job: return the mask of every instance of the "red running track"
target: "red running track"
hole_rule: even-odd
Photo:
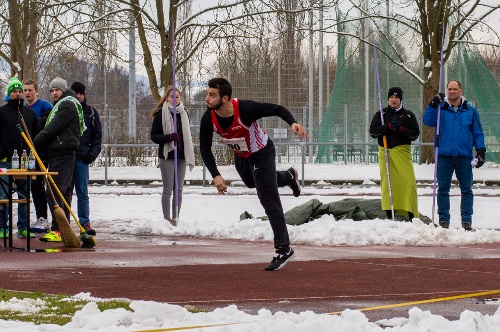
[[[347,308],[356,309],[459,295],[500,289],[500,244],[491,244],[455,247],[404,247],[382,246],[358,247],[324,247],[293,245],[297,256],[280,271],[266,272],[263,268],[272,258],[273,249],[270,243],[229,240],[151,236],[129,236],[110,234],[98,234],[98,246],[91,250],[65,249],[59,244],[42,243],[36,239],[31,242],[33,252],[11,251],[1,248],[0,253],[2,264],[0,271],[1,288],[13,290],[73,294],[88,292],[94,297],[157,301],[212,310],[234,304],[241,310],[253,313],[264,307],[272,311],[291,311],[298,312],[309,310],[319,313],[337,312]],[[483,299],[477,297],[418,305],[422,309],[456,320],[465,309],[484,313],[492,314],[497,310],[500,293]],[[366,311],[366,315],[371,321],[393,317],[407,317],[407,311],[414,306],[401,306],[396,308]],[[25,246],[24,240],[15,239],[15,246]],[[57,252],[46,252],[45,249],[61,249]]]

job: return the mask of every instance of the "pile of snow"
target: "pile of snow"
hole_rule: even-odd
[[[130,311],[120,308],[101,312],[97,307],[97,303],[93,301],[87,304],[77,312],[69,323],[61,327],[53,324],[37,325],[30,323],[0,320],[0,330],[4,332],[39,331],[78,332],[110,332],[160,330],[226,331],[251,332],[257,331],[264,332],[272,332],[285,330],[291,332],[313,331],[318,332],[327,331],[350,332],[355,331],[376,332],[380,331],[401,332],[417,332],[440,331],[469,332],[477,331],[486,332],[498,332],[500,328],[500,309],[496,311],[494,315],[485,315],[467,310],[462,313],[459,320],[451,321],[441,316],[434,315],[428,311],[423,311],[415,307],[409,310],[409,318],[400,318],[387,319],[376,322],[370,322],[362,312],[351,310],[344,310],[340,315],[320,314],[308,311],[298,313],[272,312],[263,308],[255,315],[248,314],[240,310],[234,305],[214,310],[213,312],[191,313],[185,308],[175,305],[145,301],[131,301],[130,308],[134,311]],[[35,304],[23,301],[25,312],[29,312]]]

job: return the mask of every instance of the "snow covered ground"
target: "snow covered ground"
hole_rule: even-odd
[[[189,313],[185,308],[165,303],[134,301],[130,304],[134,312],[119,309],[99,312],[95,303],[90,303],[77,313],[67,326],[46,325],[36,326],[32,324],[0,320],[0,331],[133,331],[164,328],[218,325],[209,327],[187,329],[195,331],[338,331],[403,331],[407,332],[440,331],[500,331],[500,308],[491,316],[465,310],[456,322],[415,307],[409,311],[409,318],[398,317],[380,322],[370,322],[362,312],[346,310],[340,315],[329,315],[307,311],[299,313],[278,312],[274,314],[264,308],[255,315],[250,315],[231,305],[208,313]],[[253,190],[245,188],[237,181],[230,187],[227,196],[216,195],[214,186],[186,186],[179,227],[173,227],[163,221],[160,202],[161,192],[159,170],[155,168],[131,168],[121,167],[107,170],[111,180],[108,186],[96,185],[90,186],[91,224],[99,232],[138,234],[176,235],[272,241],[272,234],[268,222],[257,219],[239,221],[241,212],[247,211],[256,217],[265,215]],[[291,242],[322,246],[334,246],[338,245],[361,246],[377,244],[407,246],[455,246],[479,243],[496,243],[500,242],[500,225],[494,206],[500,202],[500,189],[479,184],[476,190],[473,225],[477,232],[464,232],[460,227],[460,204],[459,189],[453,188],[451,201],[452,229],[446,230],[426,225],[416,220],[412,223],[393,222],[388,220],[358,221],[336,221],[328,215],[301,226],[289,226]],[[352,196],[379,197],[379,188],[372,182],[380,177],[377,165],[306,165],[304,174],[307,180],[313,180],[321,183],[333,180],[363,180],[364,186],[327,186],[321,189],[311,186],[304,188],[302,197],[294,198],[289,188],[281,188],[283,206],[285,211],[314,198],[326,203]],[[18,310],[28,314],[44,306],[39,301],[0,301],[0,310]],[[419,190],[419,212],[431,217],[433,185],[420,185]],[[486,181],[500,181],[500,172],[493,164],[473,171],[475,180]],[[433,165],[415,166],[418,181],[433,181]],[[234,167],[223,167],[220,172],[228,180],[238,180]],[[185,177],[189,180],[203,179],[202,167],[197,167]],[[91,179],[104,179],[104,168],[92,168]],[[158,186],[141,186],[132,184],[134,180],[155,180]],[[124,179],[131,184],[124,186],[112,181]],[[82,298],[93,299],[91,294],[77,294]],[[280,165],[279,169],[286,169],[291,165]],[[498,306],[498,300],[492,304]],[[73,205],[76,212],[75,199]]]

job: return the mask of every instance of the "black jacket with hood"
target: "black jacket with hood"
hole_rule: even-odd
[[[54,117],[40,132],[34,139],[35,147],[38,149],[47,149],[49,159],[52,157],[75,154],[80,145],[80,128],[78,111],[74,103],[67,100],[61,101],[64,97],[71,96],[73,97],[78,101],[75,93],[70,88],[63,93],[58,101],[54,103],[54,107],[59,103],[57,112]],[[45,119],[50,113],[49,113],[44,115]]]
[[[23,99],[9,99],[6,104],[0,107],[0,160],[6,159],[10,162],[15,148],[17,151],[20,158],[24,148],[29,154],[29,147],[23,138],[17,127],[19,124],[24,131],[19,110],[31,137],[32,138],[39,134],[40,128],[38,120],[35,112],[26,106]]]
[[[76,159],[79,160],[83,158],[87,155],[91,155],[93,162],[101,152],[102,138],[102,127],[99,115],[97,111],[92,107],[86,104],[86,99],[81,103],[82,107],[85,125],[87,128],[81,136],[80,141],[80,145],[76,153]]]
[[[387,139],[387,148],[393,148],[400,145],[410,145],[412,141],[416,140],[420,133],[418,122],[413,112],[407,110],[403,107],[396,110],[389,106],[383,109],[384,119],[384,125],[381,120],[380,111],[376,112],[372,119],[370,127],[370,134],[372,138],[377,138],[379,146],[383,147],[383,136],[385,135]],[[389,127],[389,123],[394,120],[397,120],[401,125],[400,131],[394,131]]]

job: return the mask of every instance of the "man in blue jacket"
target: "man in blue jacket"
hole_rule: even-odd
[[[34,204],[36,215],[36,220],[31,223],[31,230],[36,233],[47,233],[50,228],[48,217],[47,201],[45,189],[45,177],[40,175],[35,177],[35,180],[32,180],[31,185],[32,199]],[[28,79],[23,82],[24,92],[24,98],[27,106],[35,111],[40,123],[40,129],[45,128],[45,121],[48,114],[52,108],[52,104],[45,100],[38,98],[39,94],[39,86],[34,80]],[[48,167],[47,150],[40,150],[37,151],[40,158],[46,167]],[[36,162],[36,170],[41,171],[40,166]]]
[[[486,148],[484,142],[484,135],[478,111],[462,96],[463,91],[461,83],[457,80],[451,80],[447,85],[447,96],[440,94],[436,95],[425,110],[423,121],[426,126],[437,127],[438,106],[440,106],[440,113],[439,136],[435,136],[435,145],[438,149],[438,165],[437,169],[438,185],[437,203],[438,205],[439,225],[444,228],[448,228],[450,221],[450,203],[449,194],[453,172],[455,172],[461,192],[461,217],[462,227],[466,230],[472,230],[473,199],[472,184],[472,163],[478,168],[484,164]],[[473,147],[475,148],[477,161],[472,162],[473,156]]]

